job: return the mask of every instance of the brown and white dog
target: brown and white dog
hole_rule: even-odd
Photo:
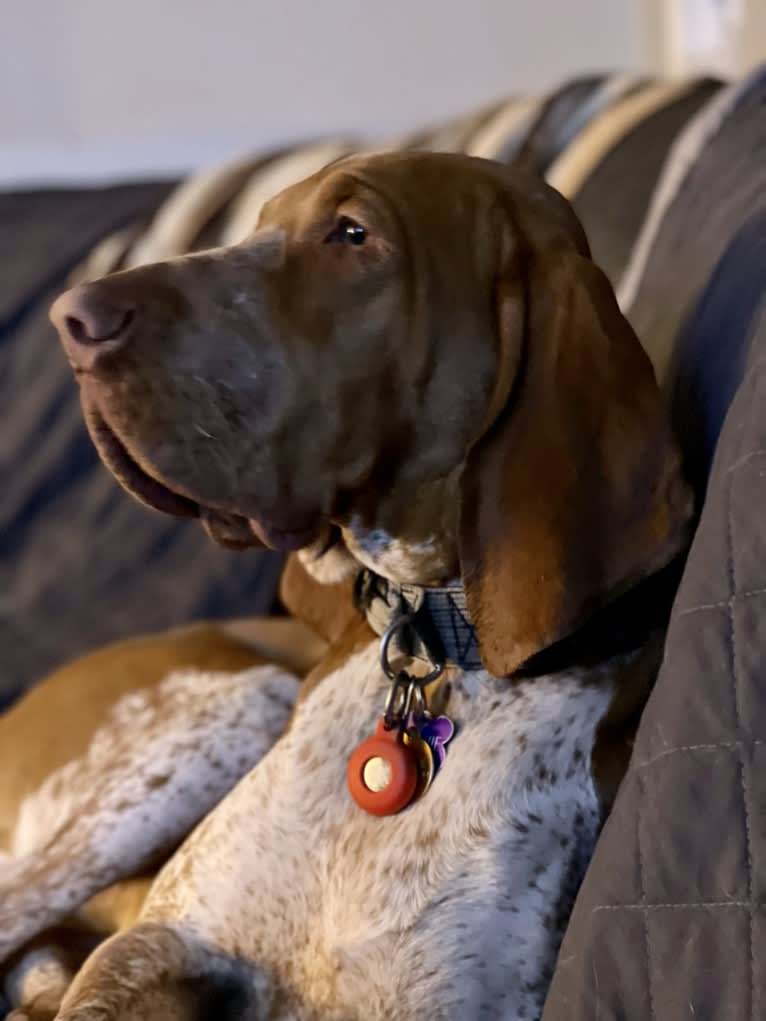
[[[171,857],[152,886],[136,924],[106,941],[91,955],[63,999],[59,1021],[216,1017],[303,1021],[401,1021],[424,1014],[444,1020],[538,1018],[573,891],[592,850],[615,771],[608,736],[620,733],[647,691],[658,656],[652,625],[636,626],[632,641],[615,641],[616,623],[645,608],[644,586],[684,549],[692,507],[649,362],[623,316],[568,204],[542,182],[482,160],[435,154],[396,154],[343,161],[283,193],[265,207],[258,229],[246,243],[116,274],[62,295],[52,313],[80,385],[89,428],[107,464],[134,495],[167,512],[200,516],[219,542],[293,550],[317,581],[340,582],[366,569],[396,585],[427,592],[460,587],[482,662],[472,668],[452,664],[427,691],[431,706],[450,715],[459,730],[428,793],[398,814],[379,819],[359,809],[345,787],[351,751],[375,729],[390,683],[380,666],[378,636],[351,611],[349,631],[305,682],[287,730]],[[130,782],[138,766],[106,771],[108,791]],[[122,839],[120,816],[113,815],[108,841]],[[139,722],[129,744],[137,754],[144,739]]]

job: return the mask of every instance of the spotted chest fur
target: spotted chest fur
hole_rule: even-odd
[[[558,945],[563,914],[598,831],[598,804],[590,774],[590,753],[596,725],[609,701],[609,684],[595,685],[573,673],[511,684],[478,671],[453,678],[448,711],[459,726],[444,767],[426,796],[400,815],[381,819],[366,815],[353,804],[345,786],[346,762],[355,745],[372,731],[387,689],[373,642],[316,687],[298,708],[290,730],[210,815],[163,870],[145,907],[144,921],[165,923],[253,965],[254,1017],[278,1021],[405,1019],[424,1013],[438,1019],[530,1019],[538,1016]]]
[[[11,853],[0,864],[0,963],[25,942],[82,905],[90,897],[117,880],[139,872],[157,853],[175,845],[259,760],[285,730],[299,687],[298,679],[276,666],[261,666],[234,673],[181,670],[170,674],[154,690],[138,691],[121,697],[82,755],[62,766],[22,803],[11,836]]]

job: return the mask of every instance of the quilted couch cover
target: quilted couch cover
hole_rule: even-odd
[[[759,1021],[766,1016],[766,75],[761,73],[727,93],[681,140],[666,168],[642,259],[644,266],[631,317],[644,323],[646,343],[663,369],[665,385],[685,451],[688,471],[700,495],[701,516],[672,615],[662,669],[640,724],[631,764],[582,886],[564,939],[543,1021]]]

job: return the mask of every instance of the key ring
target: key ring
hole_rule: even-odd
[[[412,680],[411,676],[402,671],[395,671],[389,660],[389,648],[393,637],[410,626],[417,635],[417,631],[413,623],[416,614],[406,613],[399,616],[391,623],[384,633],[381,640],[380,659],[382,669],[387,676],[394,681],[402,674]],[[432,668],[428,674],[414,679],[421,688],[435,681],[444,671],[445,667],[442,661],[431,659]]]
[[[417,678],[413,678],[402,672],[392,682],[385,702],[383,715],[387,729],[392,729],[398,722],[407,721],[412,713],[416,719],[426,716],[427,704],[422,686]]]
[[[409,677],[402,672],[394,677],[385,701],[383,715],[386,729],[391,729],[408,715],[411,698],[411,683]]]

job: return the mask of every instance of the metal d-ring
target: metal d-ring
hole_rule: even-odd
[[[406,718],[408,714],[411,701],[411,684],[408,676],[403,673],[394,678],[385,701],[383,714],[387,729],[391,729],[396,723]]]
[[[409,685],[406,703],[408,716],[412,713],[416,719],[421,718],[426,714],[427,707],[427,703],[422,686],[418,679],[412,678]]]
[[[391,665],[389,658],[389,648],[393,637],[411,625],[415,614],[409,613],[403,614],[394,619],[382,636],[380,650],[380,660],[382,669],[390,679],[396,680],[399,675],[399,671],[395,671]]]
[[[383,634],[381,641],[380,658],[381,666],[384,672],[391,680],[396,682],[403,674],[409,680],[415,680],[420,687],[426,686],[435,680],[444,672],[445,666],[441,660],[431,660],[432,668],[428,674],[414,678],[404,671],[393,669],[388,656],[390,644],[394,636],[406,628],[411,627],[415,630],[413,622],[415,617],[414,613],[405,613],[395,618]]]

